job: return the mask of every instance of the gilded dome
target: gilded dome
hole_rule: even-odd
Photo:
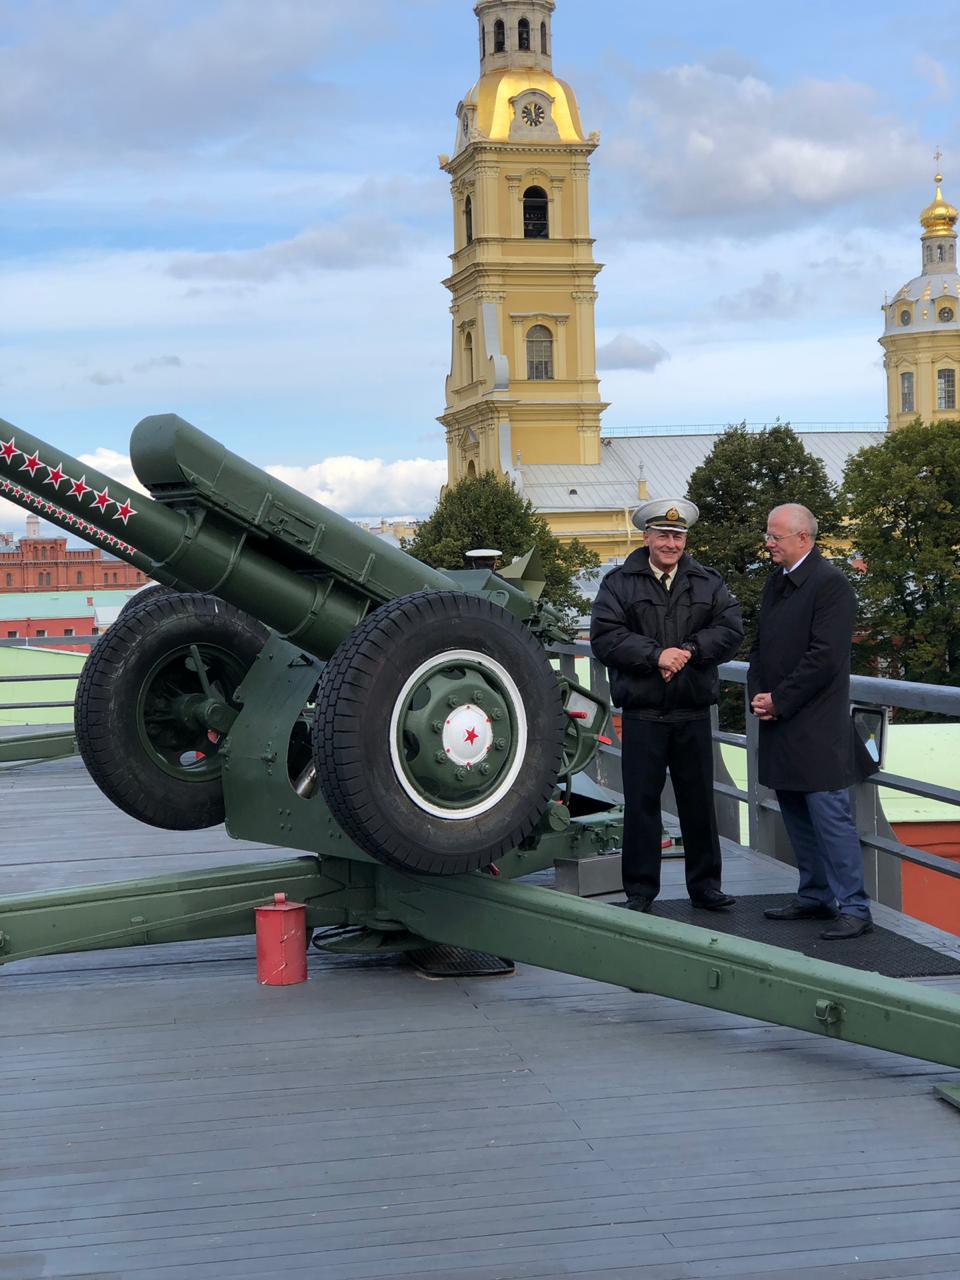
[[[942,175],[938,173],[935,178],[936,186],[935,199],[923,211],[920,216],[920,223],[924,228],[924,235],[948,235],[953,234],[953,230],[958,218],[958,210],[953,206],[945,201],[941,191]]]
[[[505,69],[484,74],[464,100],[465,105],[475,108],[475,130],[481,137],[494,142],[505,142],[510,140],[514,117],[513,101],[522,94],[537,90],[552,101],[552,120],[561,142],[572,143],[585,141],[575,94],[571,87],[547,71],[532,69]]]

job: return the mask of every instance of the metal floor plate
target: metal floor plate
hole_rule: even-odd
[[[515,964],[510,960],[486,953],[447,945],[435,945],[406,952],[406,958],[424,976],[439,978],[456,977],[507,976],[515,973]]]
[[[872,932],[854,940],[828,942],[818,936],[828,923],[820,920],[770,921],[763,916],[763,908],[785,905],[793,899],[788,895],[749,895],[738,897],[736,905],[726,911],[695,910],[687,899],[657,899],[651,913],[673,920],[796,951],[809,957],[897,978],[960,975],[960,958],[923,945],[875,924]]]

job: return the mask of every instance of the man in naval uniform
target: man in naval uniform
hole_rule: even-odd
[[[622,767],[625,804],[622,873],[628,908],[647,913],[660,890],[661,832],[660,798],[669,768],[684,845],[686,884],[693,906],[717,911],[736,902],[721,889],[721,855],[713,798],[713,755],[710,710],[719,697],[718,664],[735,656],[744,635],[739,606],[718,573],[697,563],[685,550],[687,532],[700,515],[696,504],[679,498],[642,503],[632,517],[645,543],[602,580],[592,612],[591,641],[593,653],[608,668],[613,702],[622,709]]]

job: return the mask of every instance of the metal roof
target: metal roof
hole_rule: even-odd
[[[28,618],[35,619],[51,619],[81,617],[94,618],[96,612],[118,609],[136,592],[118,589],[103,591],[85,590],[81,589],[76,591],[50,592],[20,592],[0,593],[0,621]],[[92,599],[92,605],[87,602]]]
[[[522,464],[523,493],[539,511],[609,511],[635,507],[639,502],[638,479],[646,479],[649,498],[685,495],[692,472],[703,462],[721,435],[715,434],[603,437],[599,465]],[[805,448],[824,462],[830,482],[840,484],[847,459],[858,450],[881,443],[887,433],[881,431],[846,431],[797,433]]]

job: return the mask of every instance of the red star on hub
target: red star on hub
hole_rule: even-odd
[[[479,735],[475,729],[471,728],[465,735],[465,741],[471,745],[475,743]]]

